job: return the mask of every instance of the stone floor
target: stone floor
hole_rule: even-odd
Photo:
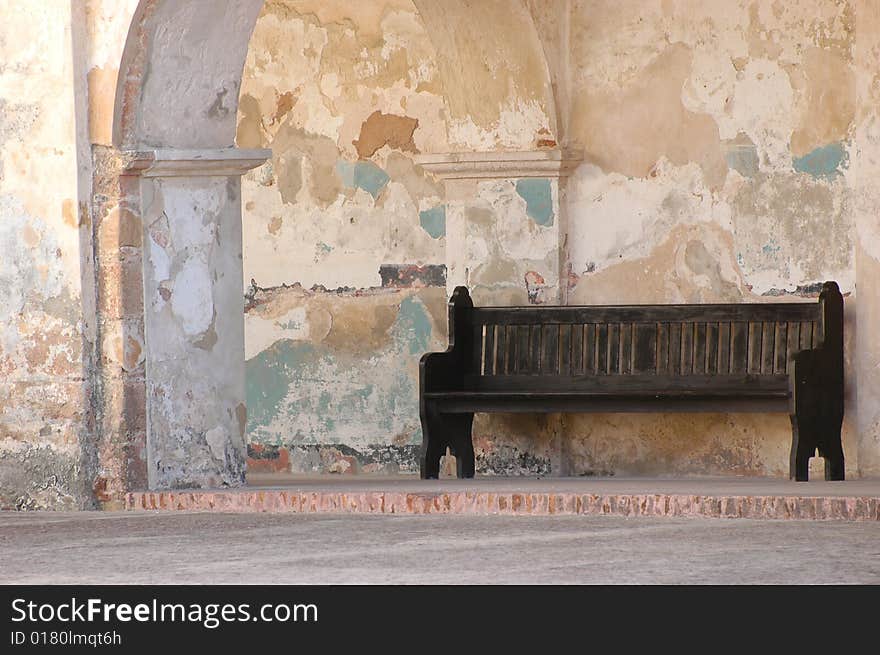
[[[792,519],[880,521],[880,479],[864,479],[835,482],[821,480],[799,483],[779,478],[730,477],[680,478],[509,478],[488,477],[469,480],[446,479],[424,482],[412,476],[382,477],[263,475],[249,475],[249,487],[227,490],[128,493],[125,506],[128,510],[194,510],[198,511],[395,514],[542,515],[583,515],[765,519]]]
[[[415,516],[245,513],[141,512],[26,513],[0,512],[0,584],[132,583],[231,584],[373,584],[506,583],[613,584],[880,584],[880,522],[741,520],[666,517],[451,515]]]

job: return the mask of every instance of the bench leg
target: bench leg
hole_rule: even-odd
[[[472,440],[472,430],[473,414],[438,414],[429,410],[422,419],[423,442],[420,463],[420,479],[437,479],[439,475],[441,457],[445,455],[447,447],[456,458],[457,478],[473,478],[475,473],[475,458]]]
[[[792,442],[790,456],[790,479],[798,481],[809,481],[809,460],[815,453],[818,445],[815,422],[815,417],[808,417],[791,415],[792,433]]]
[[[823,417],[819,422],[821,433],[821,438],[819,446],[820,455],[825,458],[825,480],[830,481],[843,481],[845,477],[845,466],[841,438],[843,416]]]
[[[423,439],[420,460],[420,479],[439,479],[440,463],[441,458],[446,452],[447,443],[444,437],[444,432],[442,420],[442,416],[430,409],[422,412],[421,420]]]
[[[446,417],[450,431],[450,437],[451,449],[456,458],[457,478],[473,478],[475,474],[475,457],[472,439],[472,433],[473,413],[449,415]]]
[[[799,481],[809,481],[809,459],[815,455],[817,450],[825,460],[825,479],[829,481],[841,481],[845,479],[845,469],[841,438],[842,416],[810,416],[798,417],[792,414],[792,442],[790,460],[790,478]]]

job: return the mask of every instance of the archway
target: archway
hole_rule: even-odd
[[[128,198],[128,211],[140,217],[141,240],[126,250],[123,290],[142,274],[143,300],[128,293],[126,312],[119,316],[102,316],[108,326],[115,322],[143,342],[144,378],[129,380],[124,403],[145,408],[145,456],[133,464],[144,471],[128,479],[142,479],[151,488],[234,486],[244,483],[245,398],[241,236],[241,175],[267,159],[268,150],[235,148],[236,118],[242,70],[251,34],[264,0],[196,0],[184,4],[170,0],[141,0],[133,17],[119,74],[113,133],[120,157],[122,195]],[[475,150],[527,150],[542,142],[545,150],[555,144],[555,109],[548,67],[529,12],[520,0],[471,6],[467,3],[415,3],[432,30],[432,40],[443,45],[440,67],[444,76],[465,74],[448,109],[456,125],[450,146]],[[521,177],[553,176],[566,166],[549,150],[534,157],[481,155],[466,162],[464,178],[507,178],[514,168]],[[514,98],[503,97],[497,112],[476,110],[492,104],[484,96],[502,65],[506,66],[502,94],[518,88]],[[467,37],[493,17],[503,16],[510,27],[482,40]],[[534,122],[533,130],[521,129],[523,115]],[[548,243],[559,243],[559,220]]]

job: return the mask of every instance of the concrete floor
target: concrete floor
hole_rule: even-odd
[[[586,516],[397,516],[188,513],[22,513],[0,512],[0,584],[134,583],[307,584],[443,583],[718,584],[880,584],[880,523],[869,522],[590,517]]]

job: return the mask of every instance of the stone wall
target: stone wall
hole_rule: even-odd
[[[855,239],[852,191],[846,180],[852,154],[857,100],[853,54],[855,17],[852,5],[838,2],[607,2],[603,0],[576,0],[571,3],[569,139],[584,145],[586,162],[573,175],[568,185],[570,303],[703,302],[749,302],[814,299],[823,280],[836,279],[847,296],[847,356],[850,388],[854,381]],[[607,472],[642,474],[786,474],[790,429],[786,416],[759,415],[603,416],[565,416],[564,460],[570,473]],[[857,471],[854,397],[850,391],[844,443],[849,475]]]
[[[0,508],[78,508],[88,503],[91,482],[89,472],[92,466],[81,449],[88,418],[87,385],[83,371],[85,322],[80,257],[80,238],[88,223],[88,200],[78,177],[77,114],[84,98],[74,84],[75,64],[72,31],[77,28],[69,2],[54,1],[26,3],[4,0],[0,5],[4,25],[0,46]]]

